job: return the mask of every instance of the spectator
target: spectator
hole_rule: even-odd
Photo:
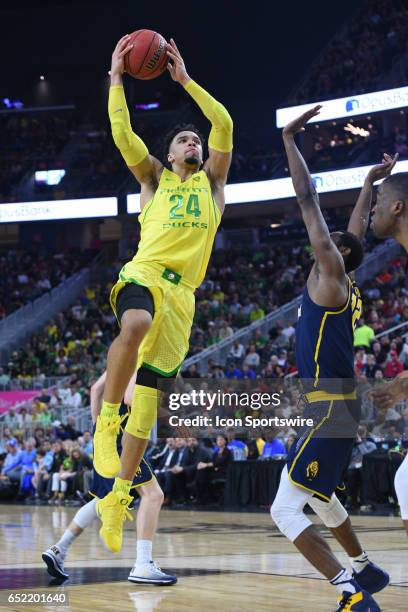
[[[32,482],[35,492],[35,498],[38,499],[42,497],[44,493],[44,488],[47,486],[52,468],[54,456],[54,452],[52,449],[50,441],[46,440],[40,450],[41,452],[37,453],[35,467],[34,475]]]
[[[346,490],[348,502],[347,506],[355,510],[365,503],[362,490],[362,465],[364,456],[377,450],[376,444],[372,441],[367,439],[367,428],[364,426],[359,426],[355,443],[352,452],[350,463],[347,471],[346,486]]]
[[[82,481],[84,477],[84,473],[92,470],[92,463],[90,459],[81,452],[79,448],[72,448],[68,457],[65,458],[62,463],[58,472],[54,472],[52,476],[52,489],[54,496],[51,502],[62,504],[64,500],[69,484],[73,485],[75,479]],[[83,484],[78,485],[83,489]]]
[[[262,452],[261,459],[269,459],[273,458],[277,456],[286,456],[287,453],[284,444],[280,440],[276,438],[277,431],[271,428],[266,431],[265,436],[266,441]]]
[[[260,357],[256,350],[256,348],[255,344],[251,343],[249,346],[248,352],[245,358],[244,357],[243,365],[248,367],[257,369],[259,367],[260,363]]]
[[[35,468],[34,464],[35,462],[37,452],[35,446],[35,438],[28,438],[25,443],[25,448],[21,455],[20,483],[19,492],[19,496],[26,496],[33,492],[32,479],[34,474]]]
[[[234,428],[231,427],[227,429],[227,445],[228,449],[232,452],[233,460],[236,461],[246,461],[248,454],[248,449],[245,443],[240,440],[236,440],[236,434]]]
[[[1,479],[8,479],[13,482],[20,482],[21,472],[21,465],[23,452],[18,446],[16,438],[12,438],[7,441],[6,446],[7,453],[1,472]]]
[[[399,375],[404,369],[402,362],[398,358],[398,353],[394,350],[390,350],[390,359],[386,363],[384,373],[387,378],[393,378]]]
[[[187,486],[191,485],[195,475],[198,463],[204,460],[208,460],[208,455],[199,444],[197,438],[190,438],[186,440],[179,439],[177,442],[178,449],[177,462],[170,468],[167,473],[168,478],[167,483],[167,494],[170,502],[174,501],[183,503],[187,497]]]
[[[167,489],[166,482],[168,478],[166,475],[167,471],[176,464],[177,460],[178,452],[176,441],[174,438],[167,438],[165,447],[163,451],[156,459],[156,467],[154,470],[155,475],[166,497]],[[165,499],[166,506],[169,502],[169,499]]]
[[[188,368],[188,369],[182,372],[182,377],[185,378],[191,378],[195,379],[196,378],[200,378],[200,373],[199,375],[197,364],[191,364]]]
[[[93,442],[91,432],[86,430],[82,433],[82,438],[79,438],[80,445],[82,452],[92,459],[93,455]]]
[[[71,408],[75,409],[79,408],[82,404],[82,398],[78,390],[78,385],[75,383],[71,383],[70,387],[69,392],[66,396],[64,402],[65,405]]]
[[[18,416],[14,408],[10,408],[8,412],[4,415],[3,422],[6,427],[10,428],[10,430],[17,429],[19,425],[19,421]]]
[[[4,368],[0,367],[0,389],[8,389],[9,387],[10,382],[10,378],[8,374],[5,372]]]
[[[31,424],[33,420],[30,412],[28,412],[27,408],[23,407],[21,407],[17,415],[18,421],[18,429],[24,429],[26,426]]]
[[[369,379],[374,379],[377,371],[381,371],[381,367],[376,363],[376,360],[374,354],[370,353],[369,353],[366,358],[366,362],[362,367],[360,371]]]
[[[196,494],[198,503],[204,505],[209,502],[211,484],[216,480],[220,481],[220,485],[224,486],[227,474],[227,470],[229,465],[233,459],[233,455],[227,445],[227,438],[222,435],[218,435],[216,439],[216,448],[213,454],[212,461],[200,461],[197,465],[197,470],[195,480]]]
[[[369,348],[371,342],[375,336],[374,332],[372,328],[366,324],[365,319],[361,317],[357,322],[357,326],[354,332],[354,347],[360,347]]]
[[[74,416],[71,415],[67,417],[67,423],[65,426],[65,433],[68,438],[72,440],[76,440],[82,435],[81,432],[75,429],[76,424],[76,420]]]
[[[265,312],[260,306],[258,303],[254,303],[253,307],[250,313],[250,322],[253,322],[261,319],[265,317]]]
[[[235,361],[239,361],[243,358],[245,354],[245,350],[243,345],[237,340],[233,340],[232,346],[228,355],[228,359],[231,359]]]

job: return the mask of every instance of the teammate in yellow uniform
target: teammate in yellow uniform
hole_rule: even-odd
[[[166,153],[167,168],[157,159],[150,155],[143,141],[132,131],[122,83],[124,55],[132,48],[127,35],[118,42],[112,57],[109,113],[114,141],[130,169],[141,185],[141,237],[137,254],[123,268],[111,294],[111,304],[121,328],[120,334],[111,345],[108,355],[107,373],[102,411],[98,418],[94,443],[94,462],[97,472],[107,478],[117,476],[111,493],[98,502],[97,510],[102,522],[101,535],[110,550],[119,551],[121,547],[123,522],[130,499],[129,490],[156,419],[159,394],[158,379],[176,376],[188,350],[190,332],[194,314],[194,291],[204,278],[216,232],[225,206],[224,189],[231,160],[233,123],[225,108],[189,77],[176,43],[172,39],[167,50],[170,60],[168,68],[172,79],[181,84],[199,106],[212,125],[208,143],[209,157],[203,165],[203,141],[194,126],[177,126],[168,137]],[[123,435],[123,449],[120,461],[116,449],[116,438],[120,425],[119,409],[126,385],[136,365],[137,381],[132,402],[132,410]]]

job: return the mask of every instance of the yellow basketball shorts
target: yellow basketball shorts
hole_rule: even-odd
[[[134,283],[147,287],[152,295],[154,304],[154,314],[152,326],[144,338],[139,348],[137,364],[137,369],[143,366],[167,377],[176,375],[184,360],[189,348],[189,341],[195,308],[194,286],[185,282],[178,274],[157,264],[136,264],[131,261],[124,266],[120,273],[118,282],[113,286],[110,296],[110,302],[116,317],[116,301],[119,293],[128,283]]]

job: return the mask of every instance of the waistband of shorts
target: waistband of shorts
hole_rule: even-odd
[[[344,394],[338,393],[330,393],[323,390],[317,390],[305,394],[304,396],[309,403],[312,403],[324,401],[349,400],[353,400],[357,399],[356,391]]]
[[[155,270],[160,273],[160,276],[165,280],[175,285],[180,285],[189,289],[194,292],[196,290],[196,286],[194,285],[177,272],[173,270],[155,262],[151,262],[140,264],[142,265]],[[120,276],[121,280],[127,280],[129,279],[123,278]]]

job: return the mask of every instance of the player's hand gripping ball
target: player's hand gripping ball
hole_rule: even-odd
[[[168,62],[167,47],[167,43],[164,37],[160,34],[151,30],[143,29],[132,32],[128,42],[134,46],[124,57],[124,63],[125,71],[133,77],[138,79],[147,80],[153,79],[161,75],[166,69]]]

